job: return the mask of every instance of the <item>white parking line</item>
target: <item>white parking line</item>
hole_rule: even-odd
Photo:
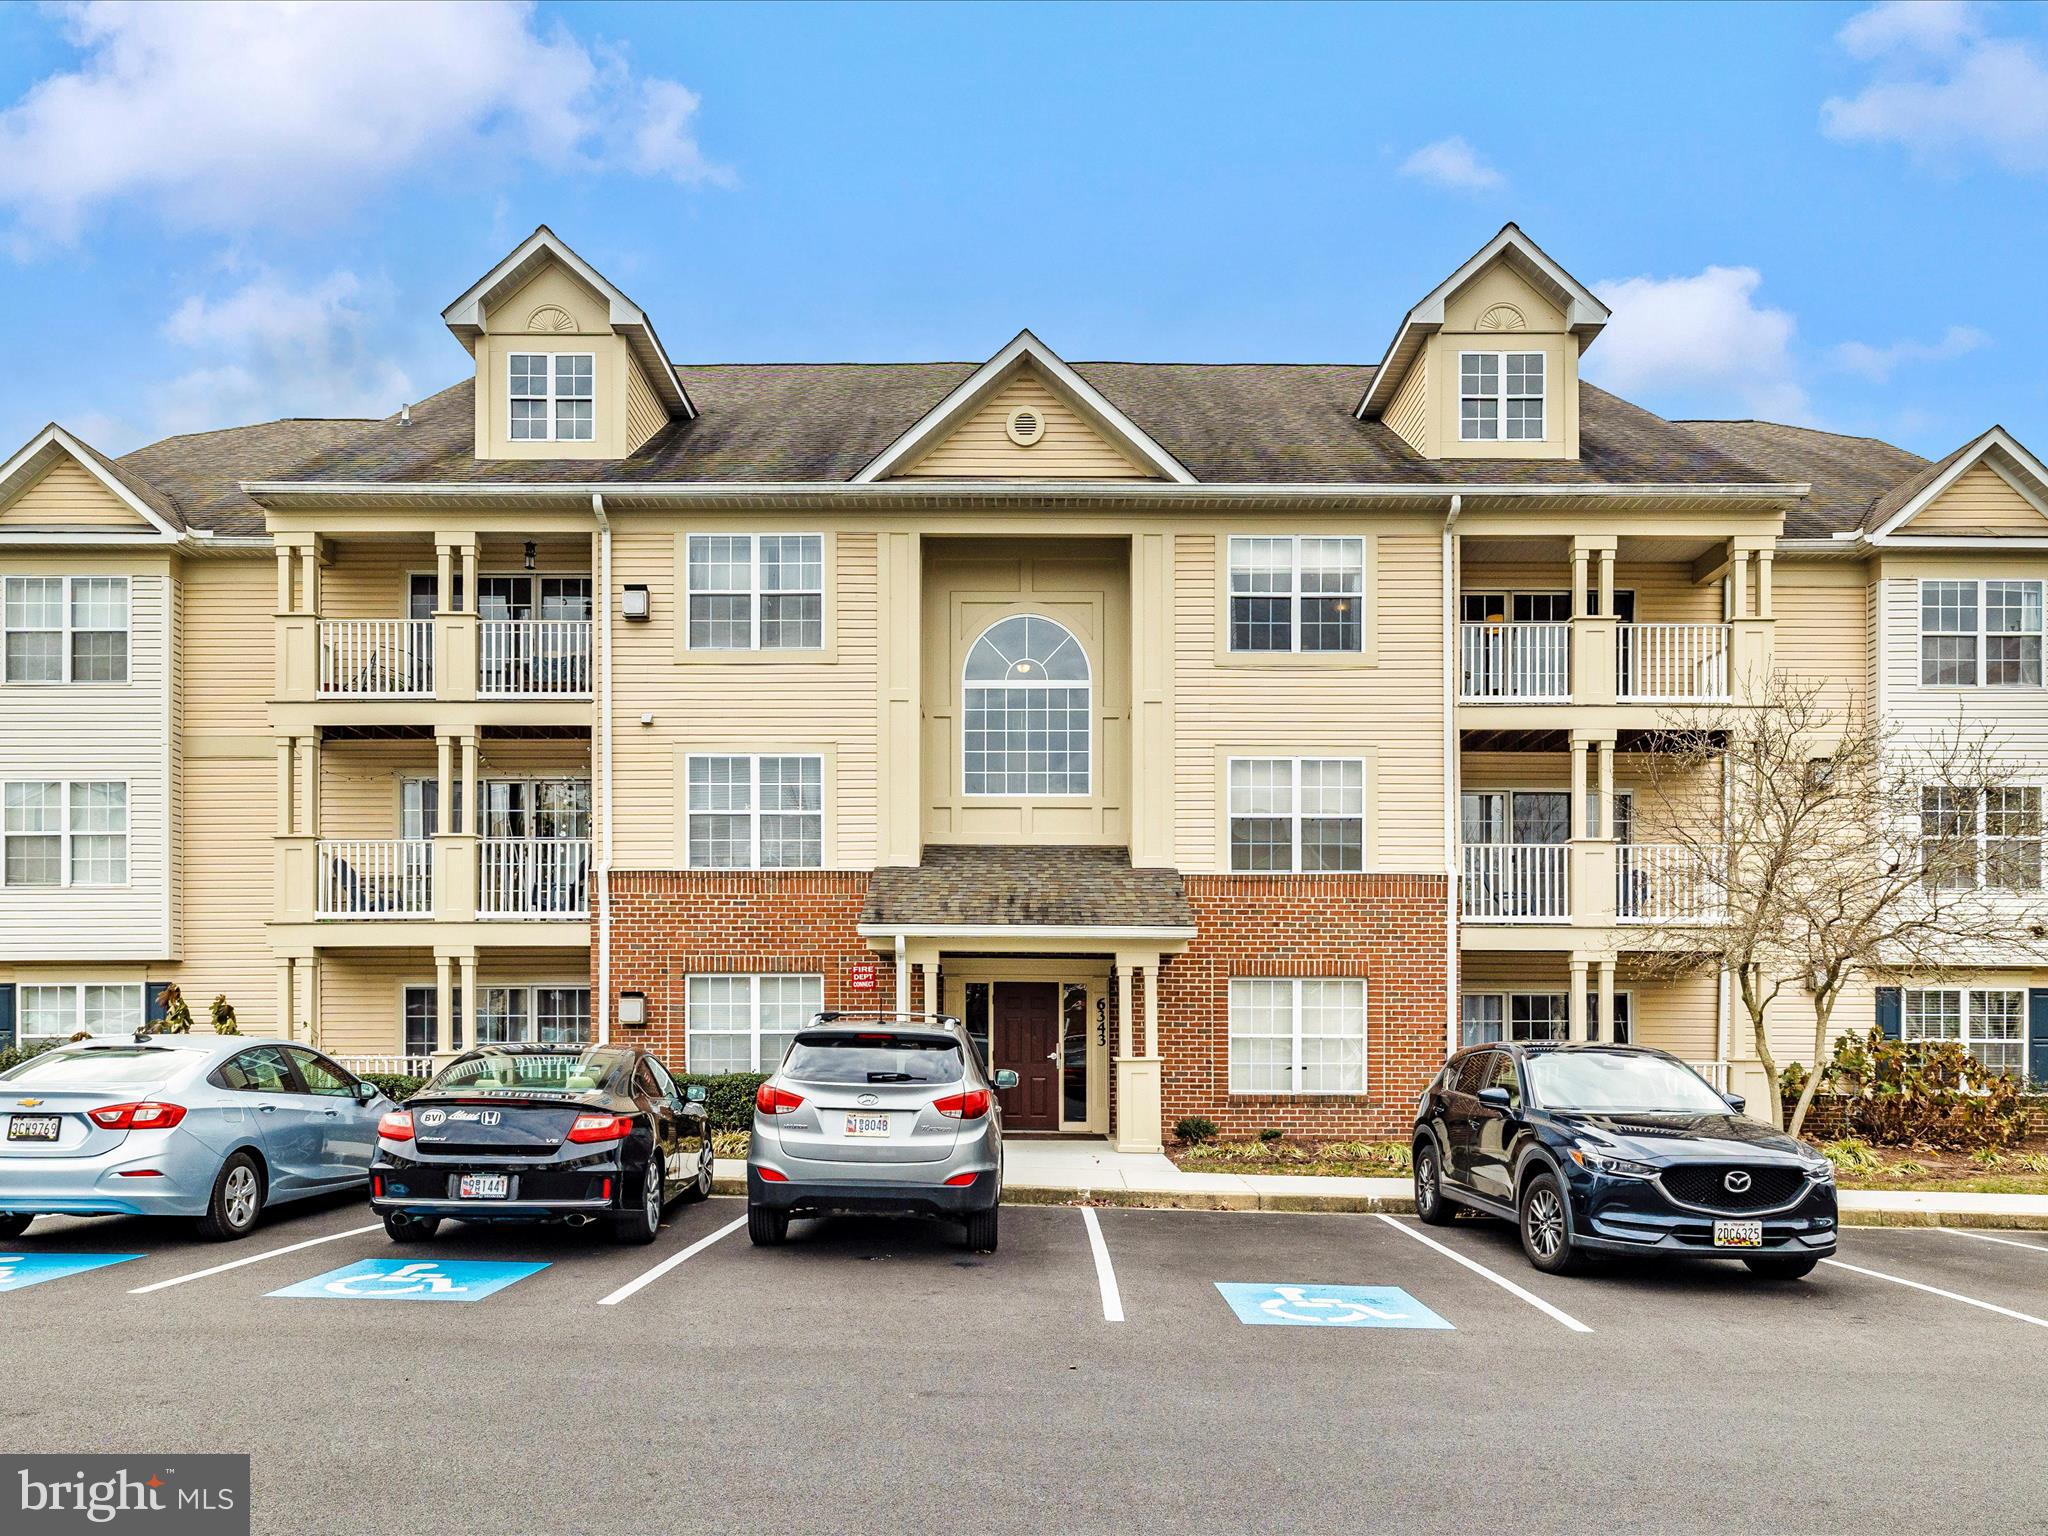
[[[1825,1258],[1821,1262],[1869,1277],[1887,1281],[1968,1305],[2036,1326],[2048,1328],[2048,1320],[1930,1285],[1862,1267],[1832,1258]]]
[[[629,1298],[643,1288],[700,1252],[733,1232],[746,1225],[747,1217],[743,1215],[661,1262],[601,1299],[599,1305],[608,1306],[615,1305]]]
[[[379,1222],[325,1236],[310,1239],[143,1286],[130,1289],[130,1294],[146,1294],[215,1275],[340,1239],[381,1230],[383,1223]]]
[[[1974,1230],[1943,1227],[1939,1229],[1945,1232],[1982,1241],[2006,1245],[2037,1253],[2048,1254],[2048,1248],[2039,1244],[2003,1237],[1995,1236]]]
[[[1082,1206],[1081,1211],[1088,1236],[1099,1286],[1104,1319],[1110,1322],[1123,1322],[1125,1318],[1118,1284],[1094,1207]]]
[[[1512,1281],[1390,1215],[1377,1212],[1379,1219],[1405,1235],[1439,1252],[1511,1293],[1575,1332],[1592,1333],[1591,1328],[1564,1311]]]

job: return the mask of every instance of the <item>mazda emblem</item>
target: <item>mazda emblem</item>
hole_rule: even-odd
[[[1748,1172],[1739,1169],[1728,1172],[1724,1178],[1724,1186],[1731,1193],[1739,1194],[1749,1190],[1753,1179]]]
[[[873,1093],[863,1093],[857,1097],[857,1104],[863,1107],[872,1107],[878,1105],[880,1101],[879,1096]]]

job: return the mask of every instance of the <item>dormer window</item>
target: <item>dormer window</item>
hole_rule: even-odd
[[[1544,439],[1545,355],[1541,352],[1467,352],[1460,352],[1460,439],[1468,441],[1540,441]]]
[[[590,441],[594,439],[594,353],[512,353],[509,359],[509,434],[512,441]]]

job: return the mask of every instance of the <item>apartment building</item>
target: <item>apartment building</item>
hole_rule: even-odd
[[[755,1070],[814,1009],[890,1006],[955,1012],[1020,1079],[1008,1124],[1154,1147],[1178,1116],[1203,1113],[1227,1129],[1397,1135],[1447,1048],[1497,1036],[1632,1039],[1671,1049],[1733,1087],[1759,1091],[1754,1054],[1719,977],[1656,980],[1642,962],[1649,930],[1698,898],[1636,804],[1660,722],[1737,697],[1742,678],[1782,666],[1930,720],[1963,708],[2039,730],[2048,475],[1996,428],[1937,465],[1882,443],[1754,422],[1667,422],[1579,380],[1579,359],[1610,318],[1602,302],[1511,224],[1402,316],[1377,366],[1069,363],[1027,330],[983,363],[676,366],[644,310],[543,227],[442,312],[473,364],[451,388],[377,421],[285,421],[167,440],[113,460],[54,425],[1,466],[0,1029],[24,1037],[132,1026],[166,982],[369,1063],[418,1062],[475,1041],[636,1035],[690,1071]],[[2048,1078],[2048,976],[2006,968],[1966,985],[1864,994],[1843,1019],[1955,1036]],[[1986,837],[2030,842],[2039,890],[2039,792],[1971,810]],[[1785,1010],[1783,1054],[1811,1031]]]

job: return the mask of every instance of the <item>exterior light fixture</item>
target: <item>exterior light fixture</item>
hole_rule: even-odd
[[[623,1027],[640,1028],[645,1026],[647,1021],[646,1000],[645,993],[638,991],[622,991],[618,996],[616,1020]]]
[[[537,547],[535,542],[529,540],[524,543],[524,568],[528,571],[536,570],[536,559]]]
[[[651,614],[649,591],[647,585],[629,584],[623,588],[620,611],[624,621],[640,623],[649,621]]]

